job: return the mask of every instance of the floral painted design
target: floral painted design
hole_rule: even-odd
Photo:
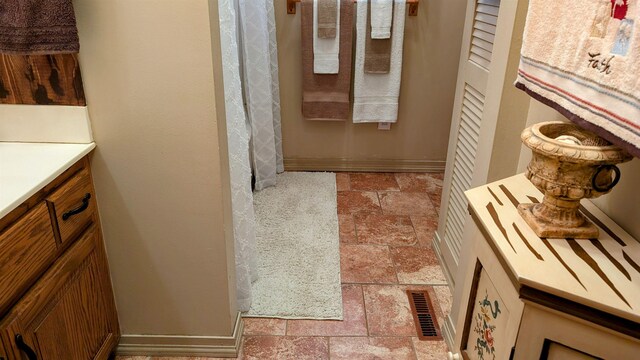
[[[498,301],[494,299],[493,304],[488,298],[488,294],[486,294],[483,300],[479,301],[479,311],[475,317],[475,325],[473,330],[477,335],[476,344],[473,349],[477,351],[478,358],[482,360],[496,360],[494,341],[495,341],[493,334],[497,327],[493,323],[497,318],[501,312]]]

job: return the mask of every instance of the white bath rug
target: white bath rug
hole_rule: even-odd
[[[277,176],[277,185],[254,193],[259,279],[252,285],[253,295],[251,310],[244,316],[257,317],[273,317],[291,319],[335,319],[342,320],[342,300],[340,276],[339,239],[336,192],[336,178],[334,173],[319,173],[287,172]]]

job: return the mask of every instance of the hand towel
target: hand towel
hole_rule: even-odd
[[[393,23],[393,31],[391,41],[391,57],[389,74],[368,74],[364,72],[367,16],[367,0],[358,0],[357,5],[356,28],[356,51],[354,73],[354,94],[353,123],[380,122],[386,122],[393,123],[397,122],[398,106],[402,68],[402,58],[406,4],[404,0],[394,0]]]
[[[391,38],[391,29],[393,14],[393,0],[370,0],[371,8],[371,37],[374,39],[387,39]]]
[[[574,122],[625,149],[636,157],[640,156],[640,2],[632,0],[557,0],[553,1],[530,0],[524,35],[516,86],[540,101],[554,108]]]
[[[341,26],[339,32],[340,42],[339,61],[339,74],[315,74],[313,70],[314,65],[313,42],[314,33],[313,28],[313,0],[303,0],[301,4],[302,52],[303,86],[303,95],[302,112],[305,119],[312,120],[345,120],[349,117],[350,109],[350,101],[349,97],[351,88],[352,57],[353,7],[353,0],[340,0],[340,20]]]
[[[72,0],[1,0],[0,5],[0,53],[15,54],[41,54],[74,53],[79,51],[79,43]]]
[[[339,70],[339,61],[340,39],[339,33],[340,31],[340,23],[336,23],[336,29],[337,35],[333,38],[318,38],[318,27],[319,23],[318,18],[318,10],[319,0],[313,0],[313,37],[314,59],[314,72],[317,74],[337,74]],[[338,6],[337,11],[337,16],[340,17],[340,9]]]
[[[368,19],[366,29],[367,33],[366,35],[365,52],[364,69],[365,73],[375,73],[382,74],[389,73],[391,56],[391,46],[392,42],[391,39],[372,39],[371,36],[370,18],[371,10],[371,1],[368,4]]]
[[[338,4],[338,0],[318,0],[318,38],[328,39],[335,38],[337,33],[336,28],[337,24]]]

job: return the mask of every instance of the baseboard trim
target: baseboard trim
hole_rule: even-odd
[[[447,161],[427,160],[400,160],[368,159],[358,160],[342,158],[325,158],[321,159],[315,158],[284,158],[284,166],[286,171],[341,171],[364,172],[444,172]]]
[[[154,335],[122,335],[119,344],[116,349],[116,355],[139,356],[184,356],[230,358],[236,358],[240,349],[244,324],[240,312],[237,315],[232,336],[186,336]]]

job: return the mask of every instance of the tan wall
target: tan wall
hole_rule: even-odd
[[[640,222],[638,221],[640,209],[640,193],[637,186],[640,182],[640,161],[636,158],[630,162],[618,165],[622,173],[620,182],[610,193],[592,201],[617,223],[634,237],[640,241]],[[553,109],[544,105],[537,101],[532,99],[529,111],[527,126],[544,121],[568,121],[563,116]],[[521,153],[519,165],[519,172],[525,171],[531,156],[529,149],[523,146]]]
[[[93,161],[94,177],[124,339],[131,334],[221,336],[231,336],[236,315],[228,173],[224,124],[217,121],[215,99],[214,67],[212,42],[209,0],[176,1],[172,0],[75,0],[81,44],[81,65],[97,149]]]
[[[288,15],[286,11],[286,0],[275,0],[275,8],[279,51],[280,83],[282,111],[283,150],[286,164],[291,165],[312,163],[306,159],[316,159],[315,167],[332,167],[331,164],[341,163],[347,166],[384,167],[403,165],[407,166],[444,168],[457,74],[466,3],[464,0],[433,0],[420,2],[418,17],[406,17],[403,73],[398,124],[393,124],[390,131],[377,130],[377,124],[354,124],[350,121],[344,122],[321,122],[303,120],[301,112],[301,65],[300,14]]]

